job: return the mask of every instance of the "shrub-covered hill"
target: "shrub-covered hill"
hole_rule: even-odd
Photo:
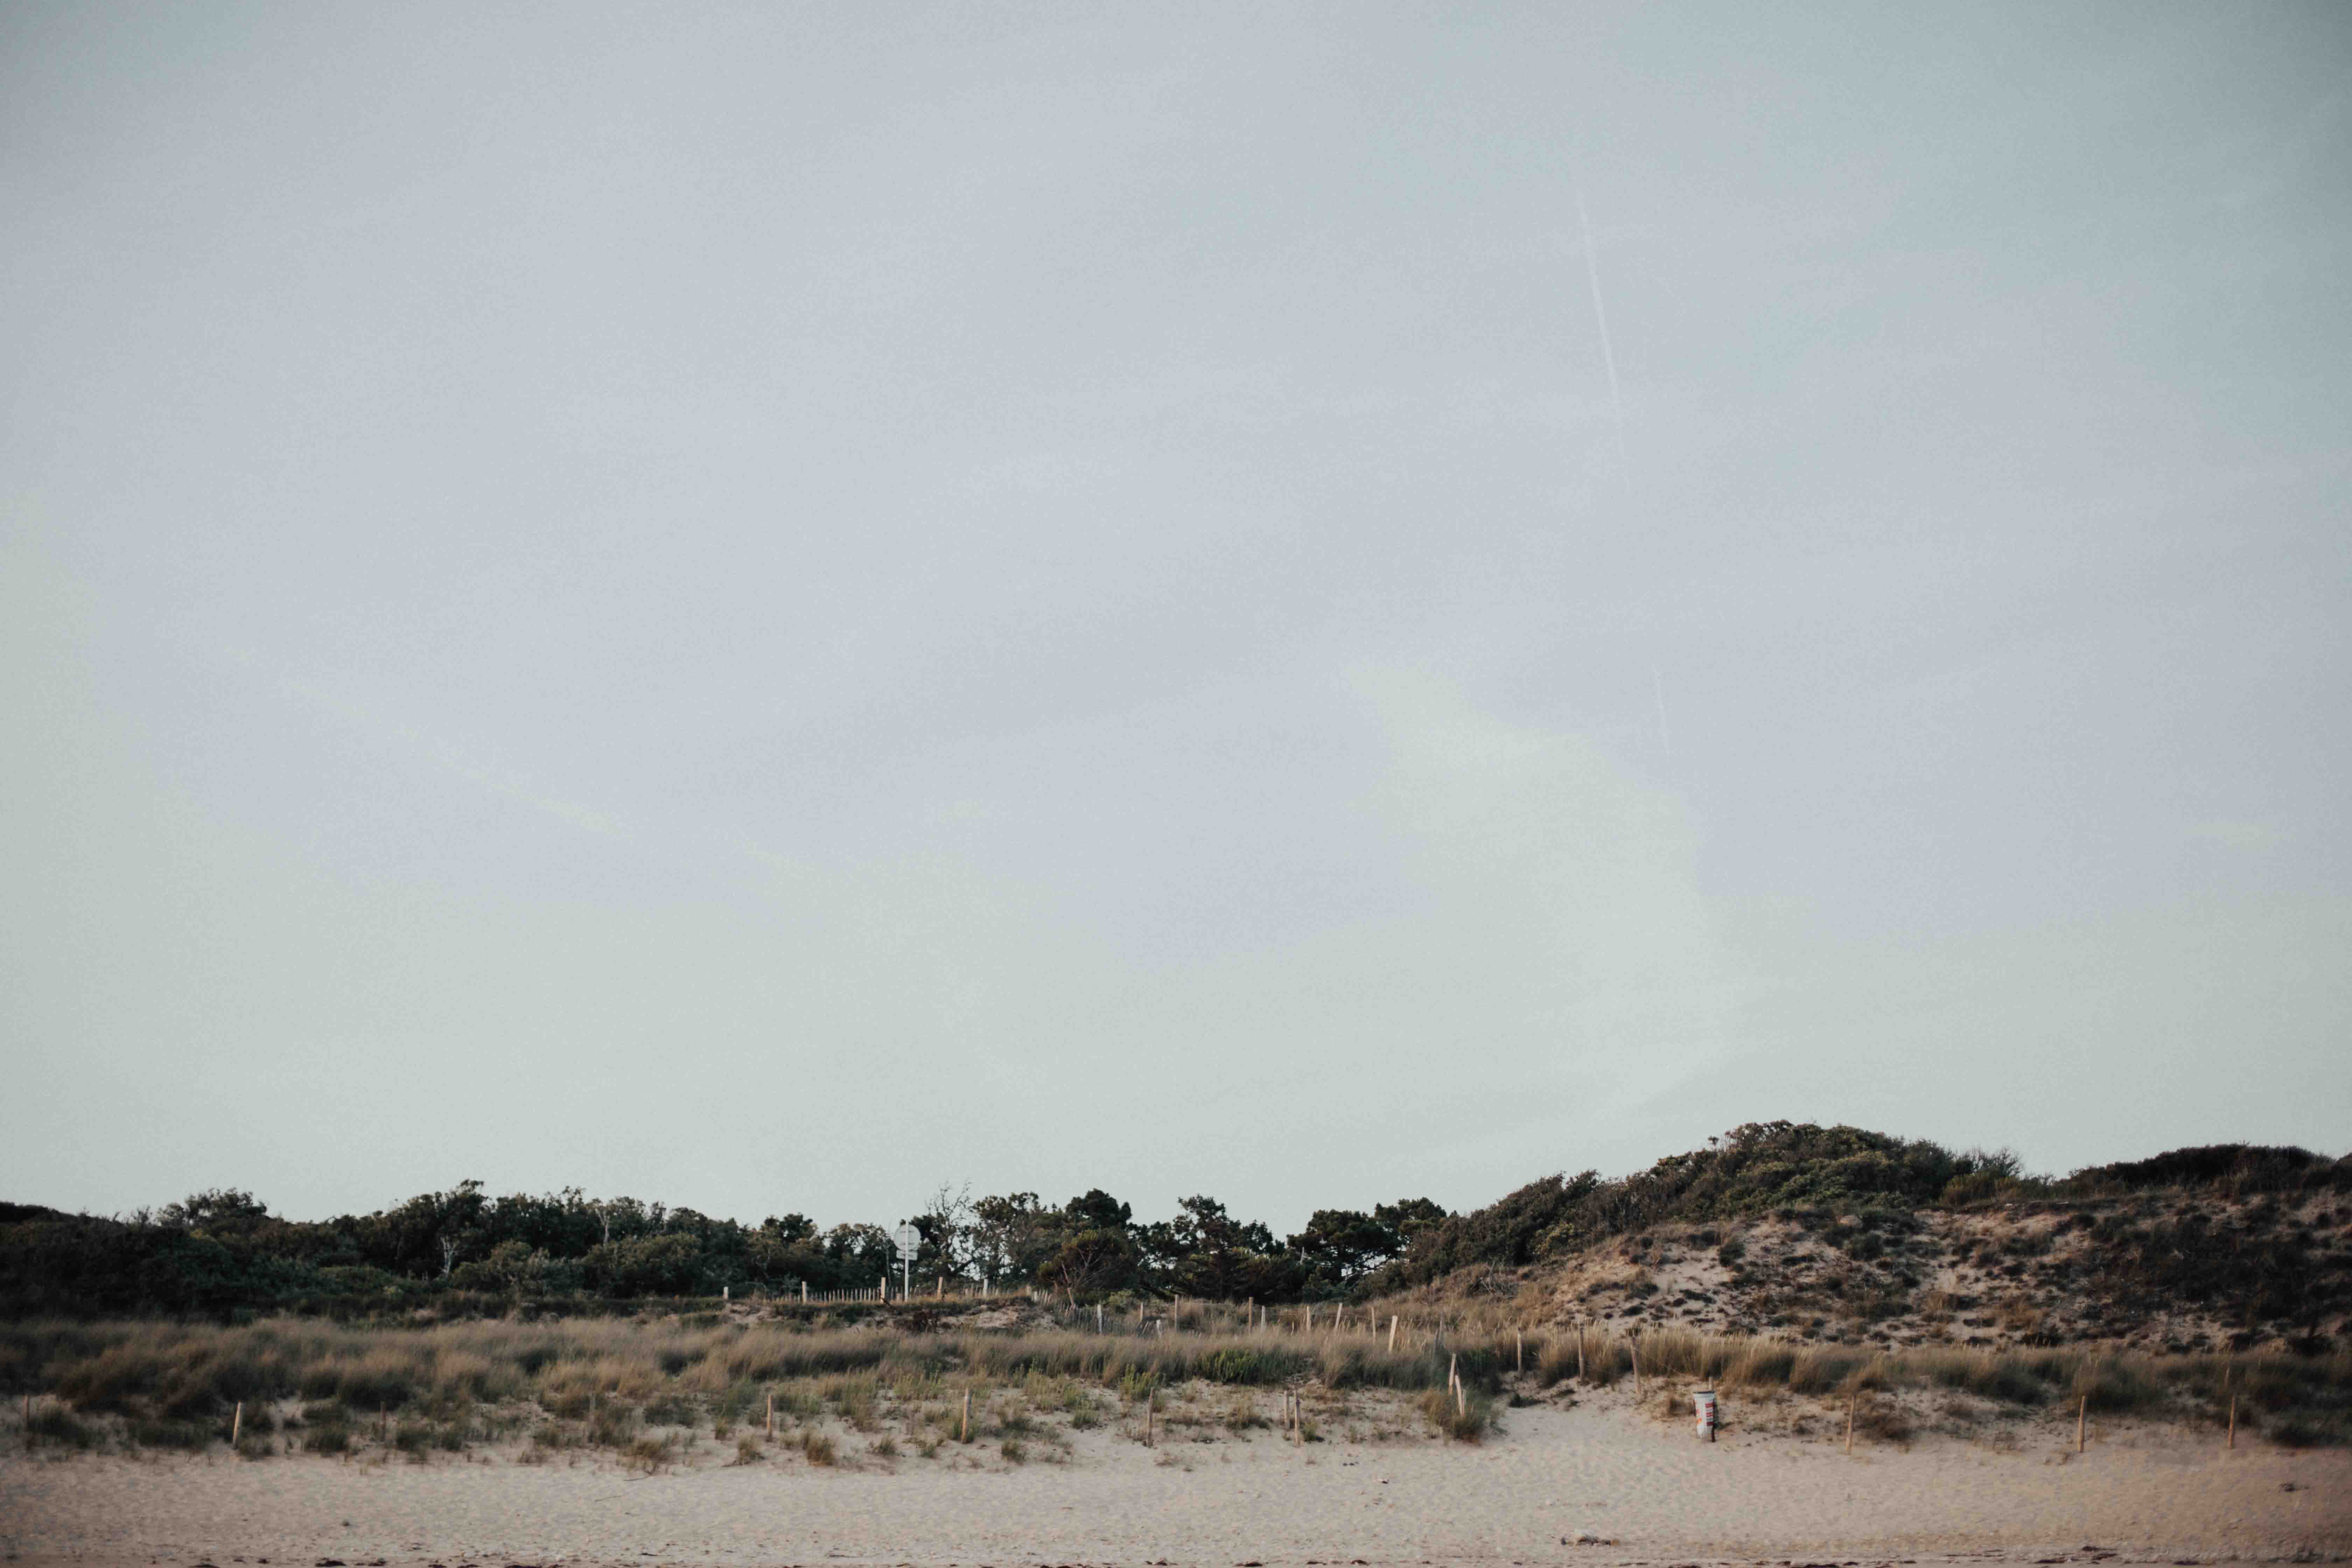
[[[943,1189],[913,1222],[921,1240],[912,1276],[918,1291],[1039,1289],[1069,1301],[1129,1305],[1149,1298],[1290,1303],[1418,1292],[1534,1291],[1542,1314],[1696,1323],[1822,1339],[1923,1335],[2033,1341],[2155,1335],[2158,1342],[2325,1342],[2346,1332],[2346,1212],[2352,1203],[2352,1164],[2297,1150],[2231,1145],[2183,1150],[2053,1179],[2026,1175],[2014,1159],[1843,1126],[1752,1123],[1628,1176],[1549,1176],[1476,1211],[1452,1215],[1425,1198],[1316,1211],[1302,1232],[1284,1237],[1204,1195],[1182,1199],[1170,1219],[1144,1221],[1100,1189],[1053,1205],[1028,1192],[969,1200]],[[289,1221],[242,1191],[215,1191],[118,1219],[0,1203],[0,1317],[312,1313],[348,1317],[603,1312],[687,1300],[782,1302],[868,1289],[895,1271],[888,1233],[870,1222],[820,1226],[795,1213],[749,1225],[625,1197],[592,1200],[579,1191],[495,1196],[467,1182],[366,1215]]]
[[[1437,1223],[1370,1281],[1372,1289],[1437,1295],[1518,1293],[1543,1315],[1864,1342],[2048,1343],[2113,1339],[2159,1348],[2284,1345],[2313,1352],[2352,1345],[2352,1163],[2297,1149],[2227,1145],[2183,1150],[2052,1179],[2023,1175],[2012,1155],[1961,1152],[1850,1128],[1776,1122],[1751,1125],[1623,1179],[1549,1176],[1479,1210]]]

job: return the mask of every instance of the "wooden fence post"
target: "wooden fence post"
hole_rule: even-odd
[[[960,1441],[966,1443],[970,1441],[971,1392],[968,1387],[964,1392],[962,1399],[961,1422],[960,1431]]]
[[[1850,1392],[1848,1415],[1844,1440],[1844,1453],[1851,1455],[1853,1444],[1856,1394]]]
[[[2084,1449],[2087,1405],[2087,1393],[2079,1395],[2078,1407],[2077,1454],[2083,1453]]]
[[[1523,1330],[1515,1329],[1515,1370],[1520,1373],[1524,1373],[1524,1351]]]
[[[1586,1380],[1585,1329],[1583,1321],[1580,1316],[1576,1325],[1577,1374],[1580,1384]]]
[[[1389,1353],[1394,1354],[1395,1345],[1399,1319],[1397,1314],[1391,1313],[1388,1335],[1387,1349]]]
[[[2227,1445],[2228,1448],[2234,1449],[2235,1419],[2238,1396],[2234,1393],[2231,1395]]]
[[[772,1440],[774,1436],[774,1404],[772,1391],[767,1394],[765,1426],[767,1439]]]
[[[242,1400],[236,1403],[233,1414],[231,1443],[233,1448],[237,1445],[241,1435]]]

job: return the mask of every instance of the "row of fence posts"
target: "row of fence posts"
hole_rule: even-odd
[[[1466,1388],[1458,1372],[1459,1352],[1449,1352],[1447,1384],[1459,1417],[1466,1417]],[[1285,1429],[1303,1443],[1304,1408],[1298,1395],[1285,1392]],[[1715,1439],[1714,1390],[1701,1390],[1697,1395],[1699,1427],[1708,1442]],[[2222,1387],[2229,1395],[2226,1447],[2234,1451],[2238,1394],[2229,1386],[2232,1369],[2224,1365]],[[1627,1336],[1635,1404],[1642,1394],[1638,1334]],[[1852,1454],[1859,1392],[1850,1390],[1843,1440],[1844,1453]],[[2075,1452],[2086,1452],[2087,1392],[2079,1394]],[[1585,1323],[1579,1318],[1575,1331],[1578,1380],[1586,1378]],[[1262,1331],[1269,1326],[1265,1312],[1251,1297],[1244,1303],[1245,1320],[1252,1328]],[[1525,1373],[1524,1330],[1514,1327],[1514,1372]],[[28,1442],[31,1436],[33,1394],[27,1390],[23,1398],[22,1428]],[[236,1447],[241,1437],[243,1401],[237,1401],[233,1410],[230,1445]],[[1153,1445],[1154,1393],[1147,1391],[1146,1445]],[[964,1393],[961,1426],[961,1440],[969,1441],[971,1392]],[[1387,1349],[1393,1354],[1400,1321],[1398,1313],[1389,1318]],[[772,1392],[767,1398],[766,1434],[772,1441],[774,1435],[774,1405]],[[1331,1332],[1343,1331],[1345,1304],[1335,1307]],[[1305,1331],[1313,1333],[1314,1308],[1310,1303],[1304,1307]],[[1096,1303],[1097,1332],[1106,1331],[1105,1308]],[[1171,1317],[1181,1321],[1183,1297],[1174,1297]],[[887,1299],[887,1286],[877,1288],[876,1296],[859,1299]],[[1434,1343],[1443,1345],[1443,1323],[1434,1331]],[[594,1420],[595,1394],[590,1394],[590,1419]],[[810,1297],[803,1280],[800,1297],[804,1303]],[[388,1410],[380,1415],[380,1425],[388,1426]],[[1138,1322],[1144,1321],[1144,1308],[1138,1305]],[[1377,1330],[1376,1316],[1367,1327]],[[937,1293],[944,1296],[944,1279]]]
[[[805,1280],[795,1282],[799,1305],[852,1302],[888,1302],[929,1296],[940,1301],[948,1299],[946,1276],[936,1277],[932,1293],[902,1289],[894,1296],[887,1279],[872,1287],[860,1287],[839,1290],[812,1292]],[[982,1279],[975,1287],[961,1287],[956,1294],[961,1300],[986,1300],[993,1298],[992,1281]],[[722,1286],[722,1301],[731,1303],[731,1286]],[[794,1298],[789,1289],[782,1299],[789,1301]],[[773,1295],[758,1300],[777,1300]],[[1034,1290],[1027,1292],[1034,1300]]]
[[[1252,1332],[1272,1330],[1271,1307],[1260,1304],[1252,1296],[1243,1302],[1244,1327]],[[1643,1385],[1639,1334],[1631,1334],[1626,1340],[1634,1401],[1640,1402]],[[2234,1450],[2239,1394],[2228,1389],[2231,1370],[2224,1367],[2223,1388],[2229,1394],[2225,1447]],[[1580,1318],[1575,1327],[1577,1377],[1580,1383],[1588,1377],[1587,1325]],[[1448,1388],[1454,1397],[1458,1414],[1466,1415],[1466,1391],[1458,1373],[1458,1354],[1449,1359]],[[867,1291],[821,1294],[817,1300],[889,1300],[887,1282]],[[2078,1396],[2076,1453],[2087,1451],[2087,1393]],[[1158,1321],[1160,1332],[1171,1325],[1182,1330],[1185,1299],[1179,1293],[1172,1298],[1169,1316]],[[1858,1406],[1858,1394],[1850,1392],[1843,1447],[1851,1454]],[[1514,1367],[1517,1373],[1525,1372],[1524,1328],[1514,1328]],[[1401,1314],[1391,1313],[1387,1326],[1386,1351],[1394,1354],[1401,1326]],[[1346,1331],[1346,1303],[1334,1304],[1329,1332],[1336,1334]],[[1304,1332],[1313,1334],[1316,1305],[1307,1303],[1301,1306]],[[1095,1310],[1097,1332],[1108,1331],[1105,1306],[1097,1301]],[[1432,1330],[1432,1344],[1443,1347],[1444,1331],[1442,1322]],[[1701,1415],[1701,1427],[1709,1441],[1714,1441],[1715,1422],[1705,1418]],[[1366,1331],[1379,1332],[1378,1316],[1367,1313]],[[935,1284],[934,1297],[944,1300],[946,1280],[942,1275]],[[1147,1308],[1139,1303],[1136,1310],[1139,1327],[1147,1320]],[[991,1294],[990,1281],[982,1280],[979,1293],[983,1300]],[[812,1300],[804,1281],[799,1289],[803,1303]],[[1287,1417],[1294,1428],[1302,1417],[1295,1408]],[[1076,1305],[1072,1292],[1069,1305]]]
[[[1708,1442],[1714,1441],[1717,1416],[1715,1390],[1704,1388],[1695,1396],[1698,1428]],[[1466,1418],[1466,1386],[1459,1374],[1459,1352],[1448,1352],[1447,1388],[1455,1404],[1457,1417]],[[1303,1443],[1304,1408],[1300,1396],[1286,1390],[1284,1414],[1286,1431]],[[2225,1447],[2234,1451],[2239,1393],[2230,1387],[2233,1368],[2224,1365],[2222,1389],[2229,1395]],[[1850,1390],[1843,1437],[1844,1454],[1852,1455],[1858,1405],[1858,1390]],[[2075,1453],[2087,1451],[2087,1392],[2079,1394]],[[1641,1379],[1638,1335],[1627,1336],[1635,1404],[1640,1401]],[[1580,1318],[1576,1326],[1577,1378],[1581,1383],[1587,1375],[1585,1322]],[[1155,1446],[1156,1390],[1146,1390],[1146,1447]],[[23,1395],[21,1429],[28,1445],[31,1439],[34,1395],[29,1390]],[[1524,1330],[1514,1328],[1514,1372],[1525,1373]],[[968,1388],[963,1394],[959,1440],[969,1442],[971,1394]],[[229,1441],[234,1448],[241,1439],[243,1401],[234,1406]],[[768,1439],[774,1439],[774,1395],[767,1394],[765,1429]],[[1400,1320],[1398,1314],[1389,1315],[1388,1349],[1393,1354]],[[1254,1327],[1265,1326],[1254,1299],[1244,1304]],[[388,1409],[380,1410],[379,1436],[388,1436]],[[1344,1319],[1344,1306],[1334,1311],[1333,1332],[1339,1332]],[[1096,1304],[1097,1332],[1105,1330],[1104,1308]],[[589,1394],[589,1419],[594,1422],[596,1394]],[[1443,1344],[1443,1325],[1435,1331],[1434,1343]],[[1181,1312],[1182,1298],[1176,1298],[1172,1316]],[[1307,1308],[1307,1331],[1312,1332],[1312,1307]],[[1367,1327],[1377,1329],[1376,1316]]]
[[[1714,1388],[1702,1388],[1694,1394],[1696,1422],[1699,1435],[1713,1443],[1719,1422],[1719,1394]],[[1459,1352],[1449,1352],[1447,1384],[1459,1417],[1466,1417],[1466,1384],[1458,1373]],[[1643,1386],[1638,1332],[1625,1336],[1634,1402],[1639,1403]],[[1245,1328],[1258,1332],[1271,1329],[1270,1310],[1250,1298],[1242,1304]],[[2228,1387],[2232,1370],[2224,1366],[2223,1389],[2229,1394],[2225,1447],[2234,1451],[2239,1394]],[[1580,1383],[1588,1377],[1587,1323],[1580,1318],[1575,1325],[1576,1376]],[[1285,1429],[1295,1436],[1303,1430],[1304,1406],[1295,1394],[1285,1394]],[[1850,1391],[1843,1446],[1845,1453],[1851,1455],[1858,1411],[1858,1391]],[[2075,1452],[2087,1452],[2087,1393],[2079,1394]],[[1525,1330],[1514,1327],[1514,1373],[1525,1373]],[[1402,1316],[1391,1313],[1387,1328],[1386,1349],[1394,1354]],[[1312,1334],[1316,1317],[1313,1303],[1301,1308],[1303,1331]],[[1330,1332],[1344,1331],[1346,1305],[1334,1306]],[[1183,1297],[1173,1297],[1169,1321],[1181,1325]],[[1432,1330],[1432,1344],[1443,1349],[1444,1331],[1442,1321]],[[1097,1303],[1097,1331],[1106,1331],[1105,1309]],[[1147,1447],[1151,1442],[1151,1402],[1147,1398]],[[1368,1314],[1367,1331],[1378,1332],[1378,1315]],[[1144,1321],[1146,1309],[1139,1304],[1136,1321]]]

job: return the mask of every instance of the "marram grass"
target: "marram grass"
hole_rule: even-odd
[[[1482,1405],[1507,1393],[1525,1399],[1564,1384],[1612,1385],[1633,1376],[1832,1398],[1908,1389],[1959,1391],[2011,1407],[2067,1406],[2211,1422],[2237,1397],[2242,1426],[2290,1441],[2342,1442],[2352,1430],[2352,1357],[2264,1354],[2127,1355],[2089,1347],[1999,1352],[1932,1347],[1887,1351],[1664,1331],[1639,1334],[1480,1324],[1405,1331],[1391,1350],[1384,1328],[1100,1333],[1087,1328],[907,1331],[882,1325],[814,1329],[771,1322],[700,1326],[640,1320],[481,1321],[415,1327],[356,1326],[290,1319],[230,1326],[137,1321],[0,1324],[0,1387],[78,1416],[107,1415],[183,1443],[200,1441],[235,1408],[299,1401],[314,1426],[422,1417],[464,1426],[477,1410],[504,1408],[634,1430],[629,1424],[761,1423],[772,1400],[788,1418],[833,1408],[856,1426],[878,1389],[906,1405],[1011,1386],[1099,1389],[1120,1403],[1196,1380],[1241,1389],[1287,1386],[1444,1393],[1454,1373]]]

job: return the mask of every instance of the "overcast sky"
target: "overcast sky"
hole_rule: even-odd
[[[724,1215],[895,1220],[942,1181],[1062,1197],[1101,1184],[1153,1217],[1202,1191],[1275,1224],[1411,1194],[1466,1208],[1554,1169],[1624,1172],[1748,1119],[1816,1119],[2016,1150],[2046,1170],[2231,1139],[2345,1148],[2352,1117],[2352,12],[2341,5],[50,6],[16,0],[0,32],[0,1196],[108,1212],[235,1184],[298,1216],[370,1208],[453,1182],[637,1194]]]

